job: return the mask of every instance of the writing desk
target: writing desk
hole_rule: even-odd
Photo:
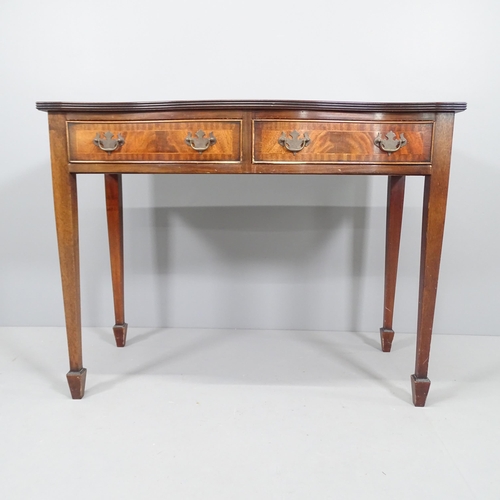
[[[90,103],[38,102],[37,109],[48,112],[55,211],[70,365],[67,377],[72,397],[78,399],[84,396],[86,372],[82,359],[77,197],[77,174],[104,173],[115,317],[114,333],[117,346],[125,346],[127,329],[124,313],[123,219],[121,177],[125,173],[186,174],[267,174],[388,175],[388,191],[383,325],[380,329],[382,351],[390,352],[394,333],[392,324],[406,175],[425,176],[415,373],[410,377],[415,406],[424,406],[430,385],[427,375],[446,207],[454,118],[455,113],[466,109],[466,103],[364,103],[297,101],[188,101],[183,102]]]

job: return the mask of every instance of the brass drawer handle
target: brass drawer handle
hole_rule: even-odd
[[[117,139],[113,139],[113,133],[109,131],[104,133],[104,138],[102,138],[98,132],[93,141],[95,145],[101,149],[109,154],[125,144],[125,140],[121,133],[118,134]]]
[[[391,129],[386,135],[386,139],[382,139],[380,132],[374,140],[374,144],[381,149],[389,154],[397,151],[406,145],[407,141],[403,133],[400,133],[399,139],[396,139],[396,135]]]
[[[203,130],[199,130],[193,137],[190,131],[184,141],[195,150],[199,152],[200,154],[205,151],[211,146],[215,144],[217,141],[213,133],[214,132],[210,132],[209,137],[205,137],[205,133]]]
[[[304,137],[300,138],[300,133],[295,130],[288,134],[292,137],[290,139],[284,131],[278,139],[278,143],[289,151],[293,153],[294,155],[310,144],[311,140],[307,132],[304,132],[303,136]]]

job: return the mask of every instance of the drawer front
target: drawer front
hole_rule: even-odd
[[[241,120],[166,120],[164,121],[95,122],[71,121],[67,122],[68,149],[70,162],[81,163],[201,163],[236,163],[241,161]]]
[[[362,121],[356,122],[293,120],[253,120],[253,163],[347,163],[351,162],[376,164],[381,163],[430,163],[432,154],[433,122]],[[377,137],[380,141],[376,144]]]

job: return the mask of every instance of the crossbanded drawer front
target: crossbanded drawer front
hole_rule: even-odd
[[[101,122],[67,121],[69,161],[79,163],[196,163],[204,162],[213,163],[236,163],[241,161],[241,120],[167,120],[163,121],[133,121],[125,122],[111,121]]]
[[[430,163],[432,155],[433,122],[383,121],[354,121],[350,122],[297,120],[253,120],[253,163],[368,163],[372,164],[385,163]],[[380,142],[376,144],[378,138]]]

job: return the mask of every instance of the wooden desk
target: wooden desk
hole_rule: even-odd
[[[454,117],[455,113],[466,109],[466,103],[363,103],[296,101],[205,101],[197,102],[121,103],[79,103],[39,102],[36,109],[48,111],[55,210],[70,364],[67,376],[72,398],[83,398],[86,374],[82,359],[77,199],[77,174],[104,173],[115,314],[114,334],[119,348],[125,345],[127,329],[124,313],[122,173],[188,174],[192,173],[233,174],[265,174],[388,175],[388,192],[383,326],[380,330],[382,351],[389,352],[393,338],[393,314],[405,181],[407,175],[425,175],[418,317],[415,373],[411,377],[414,405],[424,407],[430,384],[427,375],[446,207]]]

